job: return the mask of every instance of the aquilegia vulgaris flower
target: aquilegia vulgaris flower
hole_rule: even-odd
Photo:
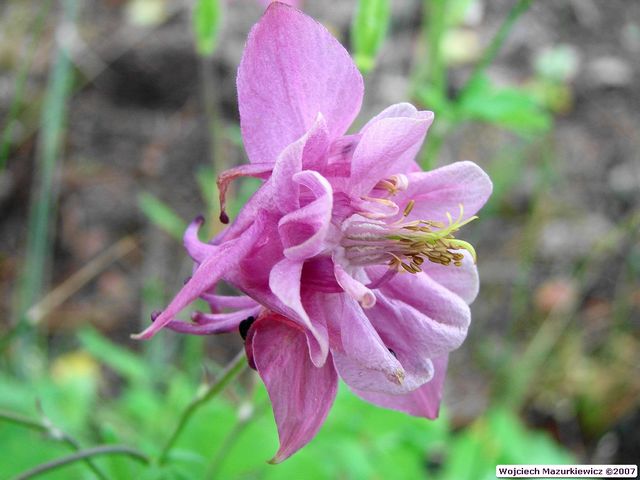
[[[381,406],[429,418],[437,417],[448,356],[464,340],[470,321],[469,306],[479,291],[474,249],[456,236],[489,197],[492,187],[488,176],[472,162],[461,162],[424,173],[414,160],[434,116],[404,103],[391,106],[368,122],[357,134],[344,134],[360,110],[364,82],[346,50],[317,22],[290,6],[274,2],[250,33],[238,73],[237,83],[242,135],[250,163],[224,172],[219,179],[223,223],[229,222],[223,207],[228,183],[239,176],[253,176],[265,180],[232,224],[209,243],[198,241],[197,232],[203,220],[197,218],[186,231],[183,243],[196,264],[192,277],[163,312],[136,338],[149,338],[164,327],[183,333],[210,334],[239,330],[243,333],[249,364],[257,370],[268,390],[279,432],[280,448],[272,462],[281,462],[310,441],[321,426],[333,402],[339,375],[362,399]],[[196,312],[189,323],[174,316],[199,297],[210,303],[211,313]],[[222,279],[246,294],[240,298],[216,295],[216,284]]]

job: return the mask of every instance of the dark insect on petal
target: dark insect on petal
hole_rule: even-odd
[[[254,316],[249,316],[249,317],[243,320],[239,323],[239,332],[243,340],[247,340],[246,339],[249,329],[255,320]]]

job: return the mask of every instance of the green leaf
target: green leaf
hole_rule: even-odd
[[[462,119],[486,121],[516,132],[523,134],[541,133],[549,129],[551,125],[551,118],[548,112],[542,109],[534,95],[522,89],[512,88],[496,88],[485,78],[481,78],[472,85],[460,100],[458,106],[458,113]]]
[[[205,56],[212,55],[215,50],[220,26],[221,14],[219,0],[198,0],[194,8],[192,19],[196,45],[197,50],[200,55]]]
[[[375,65],[375,60],[387,32],[390,19],[390,11],[389,0],[359,0],[351,31],[355,62],[360,70],[364,73],[369,72]]]
[[[158,227],[180,241],[182,240],[183,233],[186,228],[186,224],[169,206],[153,195],[147,192],[143,192],[138,197],[138,203],[141,210],[149,219],[153,223]]]

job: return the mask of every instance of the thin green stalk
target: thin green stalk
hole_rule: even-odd
[[[80,451],[81,447],[78,441],[54,425],[47,418],[45,422],[39,421],[17,413],[5,410],[0,410],[0,419],[18,425],[47,434],[51,438],[66,444],[75,451]],[[107,480],[106,476],[90,458],[86,458],[85,461],[87,465],[100,480]]]
[[[122,445],[104,445],[79,451],[73,454],[40,465],[21,474],[14,478],[14,480],[26,480],[37,476],[60,468],[75,462],[88,459],[92,457],[103,455],[124,455],[144,464],[149,464],[150,460],[145,454],[131,447]]]
[[[27,54],[25,59],[22,63],[16,77],[14,94],[2,133],[0,141],[0,172],[4,169],[10,152],[15,122],[21,107],[26,85],[27,78],[37,50],[37,46],[42,36],[46,22],[45,21],[51,8],[51,0],[47,0],[42,7],[39,14],[34,23],[33,31],[34,31],[30,44],[26,47]]]
[[[57,194],[56,173],[61,155],[67,112],[67,102],[70,94],[73,69],[69,53],[64,45],[59,44],[52,66],[41,115],[35,183],[28,223],[28,231],[26,257],[18,291],[16,315],[18,325],[25,325],[27,321],[26,313],[30,306],[41,296],[46,266],[51,248],[51,230],[55,216],[55,202]],[[78,0],[64,0],[63,15],[59,29],[75,21],[78,11]]]
[[[527,11],[533,0],[518,0],[518,2],[513,6],[489,45],[485,50],[480,60],[475,66],[467,81],[459,92],[459,97],[463,97],[466,92],[481,78],[485,71],[494,61],[515,23],[521,15]]]
[[[218,394],[240,373],[246,368],[245,353],[242,349],[231,361],[225,368],[218,380],[207,388],[199,391],[182,413],[175,429],[163,447],[158,458],[158,465],[164,464],[170,451],[190,419],[197,410]]]

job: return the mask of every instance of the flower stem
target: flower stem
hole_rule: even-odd
[[[199,392],[196,395],[182,413],[175,429],[167,441],[158,458],[158,464],[161,465],[165,462],[170,451],[189,420],[196,411],[199,408],[219,393],[246,367],[246,363],[244,359],[245,353],[241,349],[226,367],[222,373],[220,378],[206,389]]]
[[[87,460],[91,457],[102,455],[114,455],[112,454],[126,455],[138,461],[146,464],[150,463],[149,458],[141,452],[131,447],[122,445],[105,445],[78,451],[75,453],[40,465],[18,475],[14,480],[25,480],[36,476],[62,467],[81,460]]]
[[[0,419],[35,430],[45,433],[53,439],[64,443],[77,452],[82,450],[78,441],[54,425],[50,420],[45,417],[44,421],[39,421],[20,414],[4,410],[0,410]],[[107,480],[106,476],[91,459],[87,458],[85,460],[87,465],[100,480]]]

